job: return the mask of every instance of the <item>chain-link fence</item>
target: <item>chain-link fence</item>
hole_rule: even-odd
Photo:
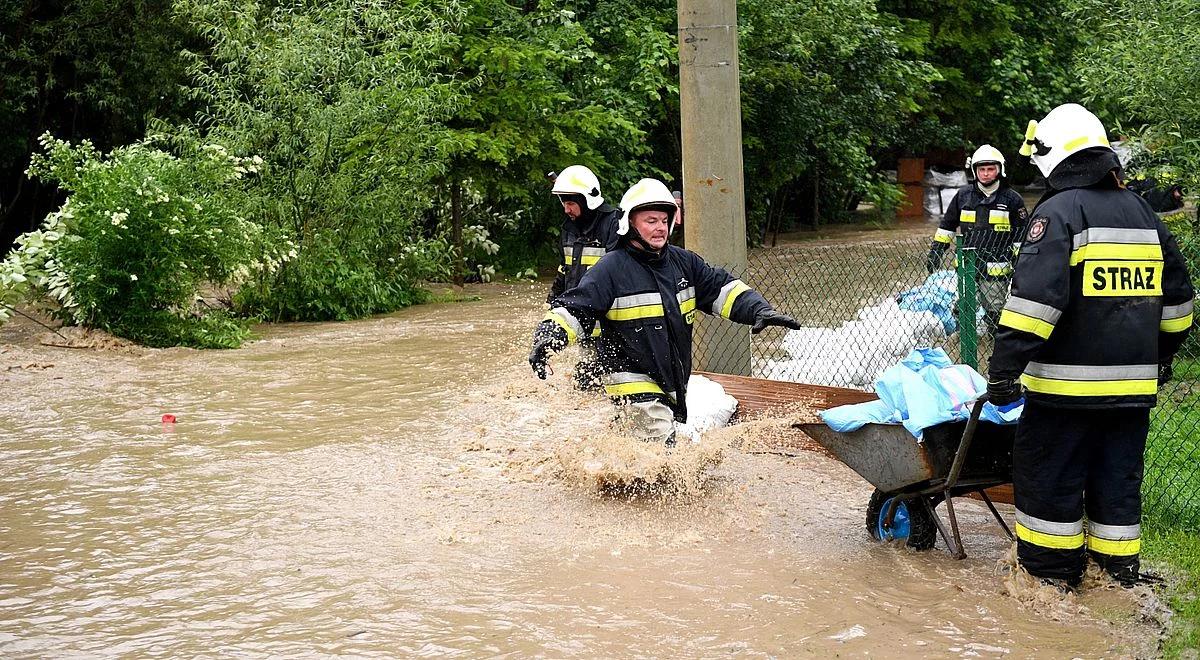
[[[962,274],[971,264],[947,257],[943,269],[927,277],[928,238],[914,236],[829,244],[806,244],[751,250],[746,271],[735,274],[764,295],[778,309],[794,316],[807,327],[800,331],[764,333],[752,338],[749,352],[745,352],[746,327],[707,319],[699,330],[695,351],[698,368],[797,382],[872,390],[877,376],[918,347],[943,347],[954,362],[975,365],[985,376],[992,345],[994,319],[978,305],[959,305],[959,300],[980,300],[979,283],[984,277],[968,278]],[[1174,380],[1161,388],[1148,442],[1144,492],[1146,516],[1164,524],[1200,530],[1200,337],[1193,335],[1175,360]],[[1193,279],[1200,275],[1200,241],[1180,241],[1192,268]]]

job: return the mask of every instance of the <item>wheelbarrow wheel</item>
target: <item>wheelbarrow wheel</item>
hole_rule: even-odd
[[[935,546],[937,531],[936,524],[925,507],[913,500],[897,503],[891,526],[885,526],[884,519],[887,508],[894,497],[877,489],[872,495],[867,508],[866,525],[868,531],[875,540],[883,541],[904,540],[907,546],[916,550],[926,550]]]

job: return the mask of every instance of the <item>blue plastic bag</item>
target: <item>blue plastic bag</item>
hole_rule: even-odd
[[[915,437],[920,438],[924,429],[939,424],[969,417],[972,404],[986,389],[986,382],[974,369],[965,365],[953,365],[943,349],[937,348],[915,349],[899,363],[885,370],[876,381],[875,385],[879,400],[834,408],[821,413],[821,418],[831,429],[841,432],[853,431],[869,423],[900,423]],[[1000,424],[1014,424],[1021,414],[1022,407],[1007,407],[1003,411],[990,404],[985,404],[980,419]]]

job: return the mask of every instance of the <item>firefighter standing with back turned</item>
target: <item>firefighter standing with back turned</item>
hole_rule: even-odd
[[[931,274],[940,267],[944,252],[951,246],[957,229],[964,234],[964,246],[978,250],[978,278],[980,298],[989,328],[994,328],[1007,295],[1015,249],[1025,229],[1027,214],[1022,197],[1008,185],[1005,159],[1002,153],[991,145],[984,144],[975,151],[967,163],[967,170],[973,181],[959,190],[947,208],[933,239],[927,260],[927,271]]]
[[[1067,103],[1054,109],[1040,122],[1031,122],[1022,150],[1047,178],[1049,189],[1033,212],[1016,264],[1010,295],[1000,318],[987,389],[993,403],[1001,406],[1019,399],[1023,383],[1027,400],[1016,431],[1013,460],[1019,563],[1032,575],[1066,588],[1080,583],[1088,555],[1123,585],[1133,585],[1139,576],[1141,486],[1150,410],[1156,404],[1158,387],[1170,377],[1172,359],[1192,326],[1194,291],[1174,238],[1144,200],[1123,187],[1121,167],[1100,121],[1082,106]]]
[[[565,291],[578,285],[583,276],[603,255],[617,247],[618,238],[617,231],[622,211],[604,202],[598,179],[590,169],[581,165],[571,165],[555,177],[552,192],[559,200],[566,216],[560,231],[561,256],[558,271],[547,297],[548,304]],[[575,386],[580,389],[589,390],[599,389],[603,369],[597,360],[594,337],[580,337],[581,358],[575,369]]]
[[[797,321],[777,311],[758,293],[725,271],[708,265],[695,253],[667,244],[678,207],[674,197],[661,181],[644,178],[628,190],[621,200],[620,247],[602,258],[578,283],[553,301],[551,310],[535,331],[529,363],[539,378],[546,379],[550,354],[588,335],[597,324],[604,327],[597,346],[600,359],[610,370],[603,377],[605,390],[621,407],[628,426],[640,439],[674,445],[675,423],[687,421],[686,392],[691,371],[692,327],[697,310],[752,326],[751,332],[756,334],[768,326],[801,327]]]

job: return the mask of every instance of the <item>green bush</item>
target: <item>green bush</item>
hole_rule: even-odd
[[[220,145],[210,144],[173,154],[158,148],[150,140],[101,153],[89,142],[74,144],[44,135],[41,140],[43,150],[33,156],[28,174],[59,185],[69,195],[60,209],[48,216],[41,229],[18,238],[19,246],[0,267],[0,281],[6,305],[28,302],[49,303],[49,311],[67,322],[98,328],[153,346],[182,345],[201,347],[236,347],[247,335],[246,328],[226,315],[212,316],[196,304],[202,286],[234,285],[256,273],[270,272],[295,251],[288,242],[271,241],[258,225],[239,215],[244,193],[244,177],[255,174],[262,160],[232,156]]]
[[[298,259],[285,268],[264,276],[241,288],[234,296],[235,309],[242,313],[255,315],[265,320],[346,320],[389,311],[427,301],[429,294],[416,283],[430,273],[449,273],[449,252],[444,242],[436,241],[413,243],[396,250],[397,257],[383,258],[381,263],[369,252],[342,245],[327,239],[309,241]]]

